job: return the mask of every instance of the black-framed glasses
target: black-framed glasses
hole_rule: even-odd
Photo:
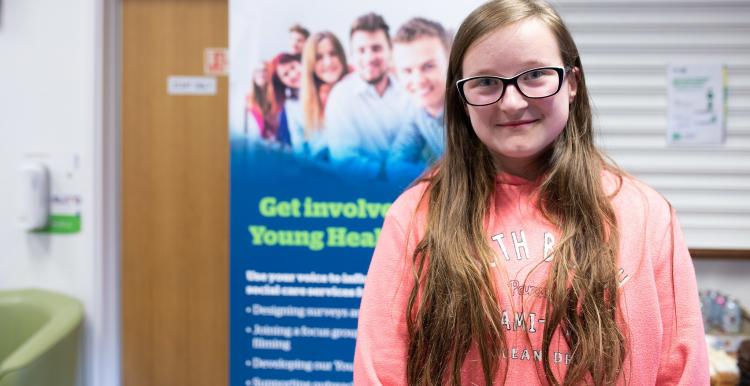
[[[544,98],[557,94],[561,88],[563,80],[570,67],[541,67],[527,70],[511,78],[506,78],[495,76],[475,76],[463,79],[456,82],[459,93],[467,104],[474,106],[483,106],[493,104],[500,100],[508,86],[514,85],[519,92],[527,98],[536,99]]]

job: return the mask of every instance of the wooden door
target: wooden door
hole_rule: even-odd
[[[205,47],[227,47],[227,0],[122,0],[122,119],[121,123],[122,207],[121,293],[122,301],[122,371],[124,386],[189,386],[228,385],[228,169],[227,78],[220,78],[216,96],[167,96],[167,76],[172,75],[203,75],[202,55]]]

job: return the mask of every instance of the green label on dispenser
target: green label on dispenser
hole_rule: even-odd
[[[69,234],[81,232],[81,215],[51,215],[49,218],[49,224],[44,228],[34,231],[38,233]]]

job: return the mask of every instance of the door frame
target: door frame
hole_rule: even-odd
[[[97,267],[94,267],[94,307],[91,317],[99,321],[100,330],[93,336],[86,337],[89,355],[84,365],[89,386],[100,385],[120,386],[122,381],[121,373],[120,282],[120,207],[120,105],[121,83],[121,0],[93,1],[95,30],[99,33],[94,34],[95,70],[95,97],[96,109],[95,124],[99,126],[94,135],[94,195],[95,215],[93,219],[94,244]]]

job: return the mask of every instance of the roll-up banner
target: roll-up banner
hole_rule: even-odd
[[[229,125],[231,146],[230,345],[230,385],[351,385],[358,310],[369,263],[384,217],[393,200],[443,152],[443,107],[448,54],[452,36],[460,21],[481,2],[383,1],[256,1],[230,0],[230,76]]]

